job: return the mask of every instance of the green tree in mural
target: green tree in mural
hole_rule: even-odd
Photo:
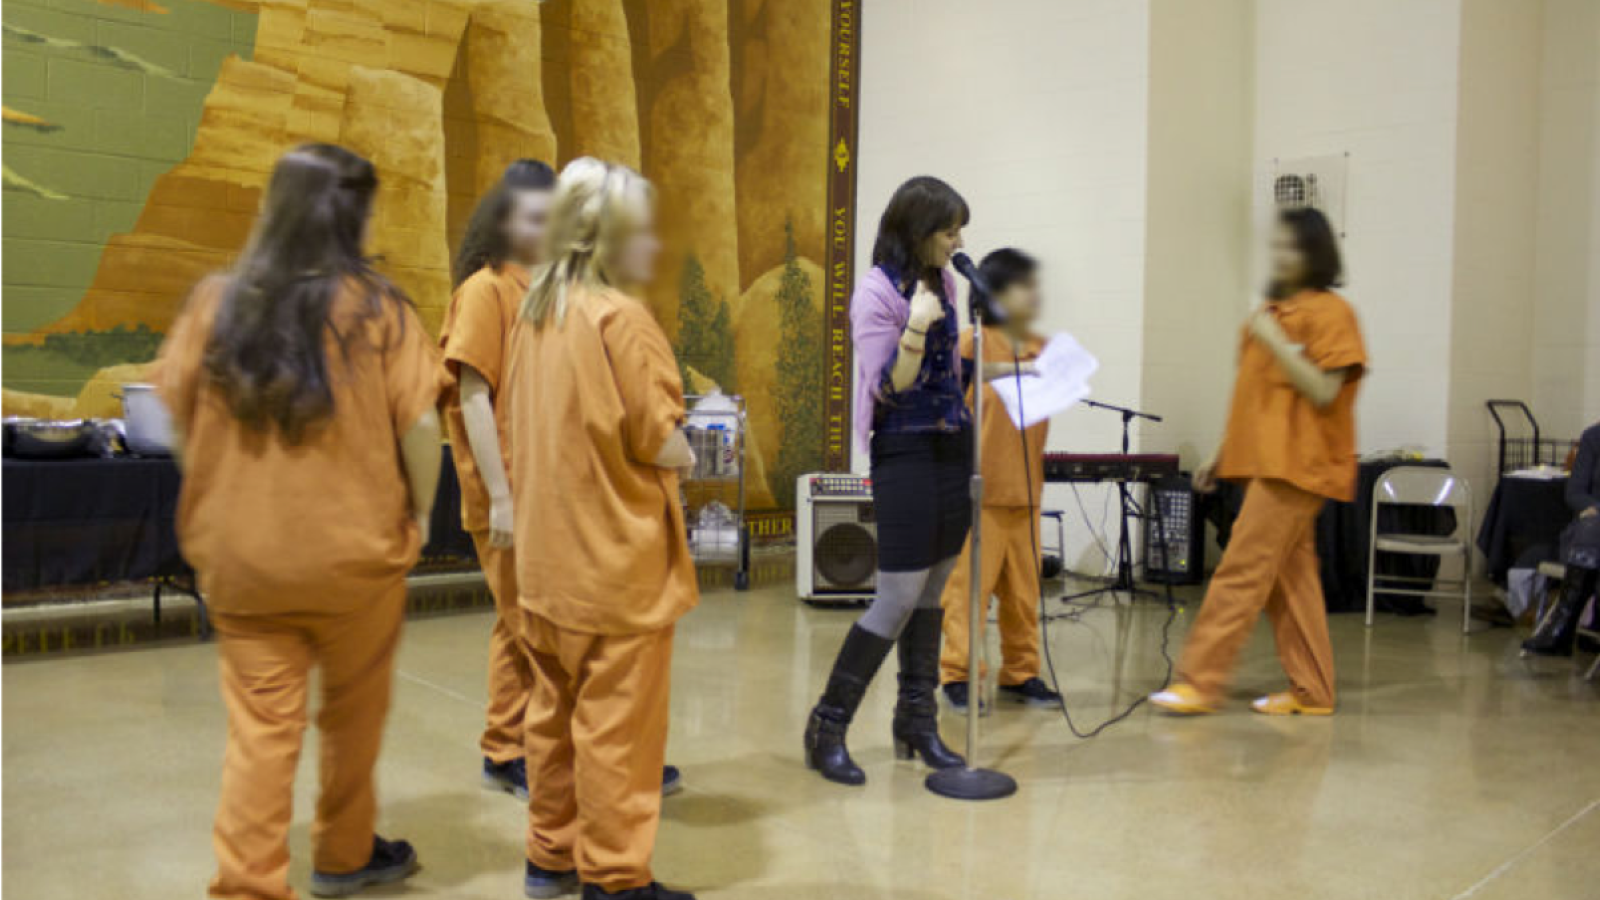
[[[729,306],[725,300],[713,296],[706,282],[702,265],[693,254],[687,256],[680,281],[678,345],[676,351],[686,390],[689,384],[687,368],[692,367],[721,387],[725,393],[733,393],[735,374],[733,333]]]
[[[799,266],[792,224],[787,222],[785,263],[776,298],[780,310],[781,340],[776,366],[775,403],[778,423],[782,435],[778,455],[770,470],[769,484],[780,508],[793,509],[796,477],[821,468],[825,438],[823,400],[826,371],[823,318],[814,303],[810,279]]]

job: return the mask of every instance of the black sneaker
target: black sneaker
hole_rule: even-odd
[[[525,862],[525,896],[534,900],[550,900],[570,894],[576,894],[580,889],[579,879],[575,870],[558,871],[544,869],[529,861]]]
[[[1057,706],[1061,696],[1038,677],[1032,677],[1019,684],[1013,685],[999,685],[999,694],[1022,704],[1036,706]]]
[[[967,713],[969,701],[969,687],[967,682],[951,682],[943,685],[943,691],[947,702],[952,709],[959,713]],[[988,711],[986,704],[980,704],[980,715],[986,715]]]
[[[670,765],[664,765],[661,792],[663,797],[671,796],[683,790],[683,781],[681,772],[678,767]]]
[[[503,763],[497,763],[486,757],[483,761],[482,778],[485,789],[501,791],[512,794],[525,802],[529,799],[525,759],[520,757]]]
[[[646,887],[630,889],[617,892],[608,892],[593,884],[585,884],[583,888],[582,900],[695,900],[694,894],[667,889],[658,882],[653,882]]]
[[[393,883],[408,877],[420,868],[417,856],[411,845],[405,841],[387,841],[374,834],[372,854],[364,867],[354,872],[343,874],[331,874],[313,871],[310,891],[313,896],[328,898],[351,896],[366,887]]]

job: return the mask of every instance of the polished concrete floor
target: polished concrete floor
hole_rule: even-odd
[[[1259,631],[1240,670],[1236,701],[1221,715],[1199,720],[1164,719],[1144,708],[1091,742],[1074,739],[1056,712],[1001,707],[984,720],[983,761],[1017,776],[1021,791],[1006,801],[968,805],[929,795],[916,768],[893,761],[887,736],[893,679],[881,677],[852,736],[871,783],[858,790],[827,784],[801,768],[798,750],[803,719],[854,613],[800,607],[784,585],[738,594],[714,590],[679,629],[670,758],[684,768],[689,788],[666,803],[656,862],[659,878],[708,898],[887,898],[893,900],[1060,898],[1384,898],[1600,898],[1600,686],[1579,681],[1566,661],[1525,665],[1507,629],[1460,637],[1449,614],[1430,620],[1384,618],[1369,632],[1354,615],[1334,618],[1343,705],[1330,720],[1272,720],[1248,712],[1248,697],[1280,685],[1268,635]],[[4,668],[4,881],[8,897],[137,900],[201,896],[211,866],[208,834],[224,734],[212,648],[199,644],[12,664]],[[382,832],[414,841],[426,867],[408,886],[379,896],[519,898],[523,815],[515,800],[478,789],[476,755],[487,614],[461,614],[409,623],[381,771]],[[1051,626],[1053,653],[1081,727],[1162,683],[1161,607],[1101,608]],[[292,840],[295,884],[305,885],[313,753],[307,753]],[[1174,652],[1188,619],[1173,627]],[[963,733],[947,715],[947,737]]]

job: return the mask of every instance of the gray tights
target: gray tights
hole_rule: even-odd
[[[877,572],[876,595],[874,601],[858,620],[859,627],[891,642],[897,639],[915,609],[940,609],[943,588],[959,557],[952,556],[935,563],[927,569],[902,572]]]

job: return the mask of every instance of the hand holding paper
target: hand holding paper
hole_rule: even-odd
[[[1050,339],[1035,362],[1035,374],[1001,378],[990,382],[1012,421],[1020,429],[1025,429],[1069,408],[1091,394],[1088,380],[1098,368],[1098,360],[1084,349],[1071,335],[1064,332],[1057,334]]]

